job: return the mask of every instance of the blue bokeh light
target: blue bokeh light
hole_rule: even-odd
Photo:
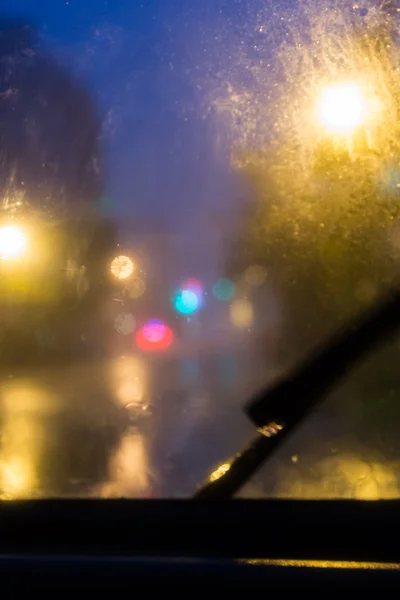
[[[223,278],[218,280],[213,287],[213,293],[216,298],[221,301],[228,301],[232,299],[235,293],[235,285],[231,280]]]
[[[179,313],[186,315],[192,314],[199,310],[201,306],[201,297],[192,290],[184,289],[185,290],[180,290],[176,293],[173,301],[176,309]]]

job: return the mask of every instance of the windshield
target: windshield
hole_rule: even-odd
[[[203,482],[216,480],[230,468],[232,458],[257,432],[243,410],[249,396],[289,371],[315,347],[376,302],[397,281],[400,252],[400,70],[398,30],[400,11],[395,0],[366,0],[359,5],[342,0],[222,0],[82,1],[3,0],[0,17],[0,499],[61,497],[146,498],[191,496]],[[342,498],[378,499],[400,497],[400,445],[398,439],[400,336],[378,348],[340,383],[241,491],[241,497]]]

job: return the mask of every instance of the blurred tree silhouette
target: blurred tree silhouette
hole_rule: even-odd
[[[42,209],[57,206],[88,203],[98,200],[102,192],[100,156],[100,144],[101,122],[94,103],[88,91],[64,68],[50,55],[31,24],[21,20],[2,18],[0,22],[0,150],[1,188],[3,200],[10,202],[17,196]]]

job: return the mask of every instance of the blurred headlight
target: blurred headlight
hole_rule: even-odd
[[[26,239],[23,231],[17,226],[4,226],[0,228],[0,255],[2,259],[17,258],[24,254],[26,247]]]

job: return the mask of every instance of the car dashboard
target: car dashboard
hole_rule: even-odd
[[[231,590],[263,591],[310,590],[329,593],[339,590],[393,590],[400,582],[400,548],[398,542],[400,530],[399,503],[395,501],[362,502],[349,501],[236,500],[224,502],[207,502],[184,500],[56,500],[5,502],[0,506],[0,575],[6,589],[31,591],[37,587],[52,591],[85,589],[106,591],[125,590],[148,590],[177,591],[187,596],[201,590],[210,593]]]

